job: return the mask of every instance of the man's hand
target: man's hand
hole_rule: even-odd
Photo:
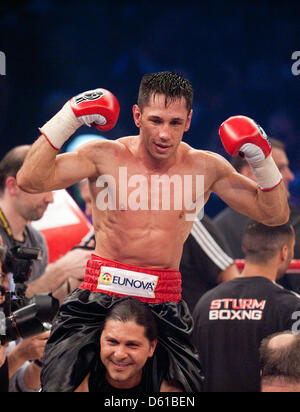
[[[94,125],[98,130],[107,131],[113,128],[117,122],[120,110],[119,102],[114,95],[107,90],[101,88],[81,93],[74,97],[64,105],[62,109],[43,126],[40,129],[41,132],[54,149],[59,150],[67,139],[83,124],[89,126]]]
[[[70,251],[57,261],[56,263],[60,265],[65,268],[65,271],[68,276],[66,277],[76,279],[82,281],[84,277],[87,262],[91,257],[92,251],[80,248],[77,248]]]
[[[58,295],[56,291],[70,278],[78,280],[81,283],[84,277],[87,260],[91,258],[92,251],[79,248],[70,251],[55,262],[48,265],[45,273],[37,279],[29,283],[26,292],[26,296],[30,298],[31,297],[38,293],[47,293],[52,292],[57,299],[61,300],[66,296],[66,292],[63,293],[64,296]]]
[[[50,330],[43,333],[29,338],[23,339],[21,341],[12,352],[15,351],[20,358],[24,361],[30,361],[42,358],[44,353],[45,346],[50,335]]]
[[[38,359],[42,359],[46,343],[50,335],[50,331],[48,331],[30,338],[22,339],[12,351],[8,355],[8,359],[9,375],[10,379],[16,372],[25,362]]]

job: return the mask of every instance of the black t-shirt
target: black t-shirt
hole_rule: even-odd
[[[89,391],[92,392],[144,392],[142,393],[149,392],[153,392],[153,385],[151,369],[150,363],[152,362],[147,361],[143,369],[142,378],[140,384],[132,388],[126,389],[119,389],[114,387],[109,384],[105,378],[106,371],[101,361],[100,360],[96,360],[93,368],[90,374],[89,381]]]
[[[296,321],[292,316],[294,312],[300,311],[300,297],[293,292],[286,290],[268,279],[261,277],[248,277],[246,278],[239,278],[223,283],[205,294],[196,305],[193,315],[195,322],[193,336],[194,343],[199,352],[200,358],[206,378],[205,391],[214,392],[255,392],[260,390],[259,347],[262,339],[276,332],[289,330]]]
[[[246,216],[235,211],[231,208],[227,207],[214,218],[213,222],[226,240],[234,258],[235,259],[240,259],[244,258],[244,254],[241,249],[243,233],[250,219]],[[297,206],[290,202],[289,201],[290,213],[290,220],[289,220],[293,227],[295,232],[296,242],[294,250],[294,259],[300,259],[300,211]],[[296,276],[292,273],[288,273],[281,279],[279,283],[286,288],[294,291],[300,294],[300,283],[299,276]]]
[[[218,284],[217,279],[221,272],[234,263],[231,253],[222,235],[209,218],[205,215],[200,221],[195,221],[192,228],[191,233],[187,239],[183,247],[183,251],[180,266],[180,270],[182,277],[182,296],[188,305],[191,312],[192,312],[197,302],[203,294],[214,287]]]

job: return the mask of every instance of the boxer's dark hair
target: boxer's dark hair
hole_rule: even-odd
[[[4,156],[0,162],[0,193],[3,194],[6,184],[6,179],[11,176],[16,178],[17,173],[22,166],[26,156],[30,148],[30,145],[20,145],[22,146],[17,146],[12,149]]]
[[[157,338],[158,332],[156,322],[149,306],[137,299],[133,298],[127,298],[113,305],[113,307],[109,311],[106,316],[104,324],[104,328],[107,321],[110,320],[114,320],[122,322],[134,321],[139,325],[145,327],[145,336],[151,343]]]
[[[141,81],[138,96],[138,105],[141,111],[143,111],[143,108],[149,103],[150,96],[158,94],[163,94],[165,97],[165,105],[167,106],[168,101],[178,99],[184,97],[186,101],[186,106],[189,114],[192,107],[193,99],[193,89],[191,83],[185,78],[179,74],[168,71],[167,71],[144,75]]]
[[[262,263],[266,262],[275,256],[281,249],[285,245],[290,245],[292,240],[295,235],[292,225],[288,223],[278,226],[267,226],[255,221],[250,221],[247,225],[244,232],[242,240],[242,249],[245,255],[246,260],[253,263]]]

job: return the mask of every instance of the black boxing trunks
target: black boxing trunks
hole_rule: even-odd
[[[196,351],[190,342],[190,337],[193,327],[193,321],[186,303],[180,299],[180,273],[172,270],[164,270],[148,269],[125,265],[93,255],[87,266],[86,274],[82,286],[67,297],[61,306],[60,311],[53,323],[51,334],[45,349],[41,376],[42,392],[73,392],[93,368],[94,364],[99,361],[99,349],[100,336],[106,314],[113,305],[130,295],[148,303],[157,321],[158,329],[158,343],[149,368],[151,375],[149,392],[158,392],[163,379],[168,381],[175,380],[181,384],[185,392],[202,392],[203,375]],[[123,278],[121,273],[115,269],[123,269]],[[175,278],[174,292],[171,285]],[[122,290],[121,286],[126,286],[126,292]],[[102,373],[98,380],[104,379]],[[168,297],[175,300],[169,302]],[[168,282],[168,273],[170,277]]]

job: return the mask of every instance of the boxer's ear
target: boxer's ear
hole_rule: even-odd
[[[188,115],[185,127],[185,132],[189,130],[191,123],[191,119],[193,114],[193,110],[191,108],[189,115]]]
[[[141,111],[138,105],[136,104],[132,107],[133,117],[136,127],[137,126],[139,129],[140,127]]]

